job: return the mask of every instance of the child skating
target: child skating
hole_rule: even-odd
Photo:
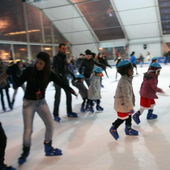
[[[72,81],[72,85],[79,89],[79,92],[83,100],[83,102],[82,102],[80,111],[83,112],[85,112],[88,106],[88,101],[89,103],[88,96],[88,90],[84,84],[83,82],[84,82],[85,77],[81,74],[77,75],[76,74],[76,79],[73,79]]]
[[[89,88],[88,93],[89,104],[90,110],[93,114],[94,110],[93,107],[93,101],[95,100],[97,105],[96,106],[96,110],[99,111],[103,111],[104,109],[100,106],[101,92],[101,80],[100,80],[101,78],[102,68],[98,67],[95,67],[93,70],[94,73],[91,75],[90,80],[90,84]]]
[[[131,62],[127,60],[121,60],[117,66],[117,72],[121,74],[121,77],[118,83],[116,91],[114,98],[114,109],[116,110],[118,117],[118,119],[114,122],[113,122],[111,127],[110,130],[111,135],[117,140],[119,137],[119,135],[117,131],[117,129],[125,120],[125,133],[126,135],[130,135],[137,136],[139,132],[131,128],[132,123],[132,119],[131,114],[135,113],[134,112],[133,108],[135,104],[135,97],[133,92],[132,81],[133,71],[133,67]]]
[[[141,106],[139,110],[133,115],[133,119],[138,125],[140,122],[140,118],[139,118],[146,108],[147,109],[148,109],[147,117],[145,118],[150,119],[156,119],[158,115],[154,114],[153,113],[154,108],[155,104],[155,100],[153,100],[158,98],[156,94],[156,92],[164,93],[161,89],[157,87],[158,81],[158,77],[160,73],[161,68],[162,68],[160,64],[158,63],[152,63],[147,73],[144,74],[143,82],[142,83],[140,90],[140,106]]]

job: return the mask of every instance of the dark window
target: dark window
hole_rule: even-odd
[[[0,57],[3,61],[4,62],[9,62],[7,61],[12,59],[12,54],[10,46],[11,47],[9,44],[0,44]]]
[[[31,59],[35,60],[37,55],[41,50],[42,52],[41,47],[42,46],[37,45],[31,45]]]
[[[19,59],[27,61],[29,60],[27,50],[27,46],[25,45],[14,45],[14,47],[15,59]]]
[[[13,1],[5,0],[1,0],[0,4],[0,39],[3,40],[19,41],[23,41],[26,42],[26,32],[24,18],[23,7],[23,3],[19,0],[11,0]]]
[[[43,16],[43,23],[44,29],[45,39],[45,43],[52,43],[51,29],[51,25],[50,21],[46,18],[44,14],[42,14]]]
[[[51,46],[44,46],[43,49],[43,51],[47,52],[50,56],[51,59],[53,57],[52,48]]]
[[[41,18],[41,12],[37,9],[33,7],[28,4],[26,4],[28,24],[28,30],[30,38],[30,42],[36,42],[43,43],[42,36]]]
[[[100,41],[110,40],[117,39],[121,39],[125,38],[122,30],[120,26],[119,28],[101,29],[103,30],[94,30],[95,34],[96,34]]]

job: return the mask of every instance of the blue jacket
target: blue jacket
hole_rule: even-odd
[[[131,64],[136,64],[136,59],[134,55],[132,55],[130,61],[133,63]]]

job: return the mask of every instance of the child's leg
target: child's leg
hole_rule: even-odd
[[[131,128],[132,122],[132,117],[130,114],[129,116],[125,121],[125,131],[126,135],[138,135],[138,131],[135,130]]]
[[[158,116],[155,114],[153,114],[153,110],[155,109],[153,109],[155,105],[155,103],[153,104],[151,104],[151,106],[149,110],[148,109],[147,119],[156,119]],[[153,103],[153,102],[152,101],[152,103]]]
[[[125,121],[123,120],[118,118],[115,122],[113,122],[111,127],[109,131],[110,131],[111,135],[115,138],[116,141],[119,137],[119,136],[117,132],[117,128]]]
[[[101,111],[105,110],[100,106],[100,99],[99,99],[97,100],[96,101],[97,105],[96,106],[96,110]]]
[[[137,123],[135,124],[139,124],[140,123],[140,119],[139,116],[144,112],[145,108],[141,106],[139,110],[133,115],[133,120]]]
[[[90,110],[93,114],[94,111],[93,106],[93,100],[89,100],[89,104]]]
[[[86,96],[84,99],[83,97],[83,102],[82,102],[80,111],[83,112],[85,112],[85,108],[84,108],[87,98]]]

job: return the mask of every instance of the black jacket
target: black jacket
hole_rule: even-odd
[[[106,67],[102,64],[97,62],[93,59],[91,58],[90,60],[84,59],[83,60],[79,69],[79,73],[82,74],[84,74],[85,78],[89,78],[91,74],[93,71],[94,65],[96,65],[100,67],[104,70],[105,68]]]
[[[58,53],[58,54],[53,57],[52,66],[53,70],[56,74],[56,75],[62,79],[65,78],[63,79],[67,79],[67,75],[70,74],[74,77],[72,78],[75,78],[74,73],[69,69],[67,61],[67,57],[66,55],[59,52]]]

